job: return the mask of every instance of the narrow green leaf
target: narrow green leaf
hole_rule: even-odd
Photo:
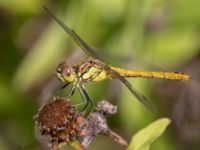
[[[154,141],[163,133],[170,122],[170,119],[166,118],[162,118],[152,123],[143,129],[141,130],[133,136],[129,146],[128,146],[127,150],[148,150],[150,148],[150,144]]]

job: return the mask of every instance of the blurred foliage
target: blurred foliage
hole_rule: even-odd
[[[165,130],[168,125],[169,125],[170,121],[168,118],[162,118],[160,119],[155,121],[146,127],[141,130],[133,136],[129,145],[127,149],[128,150],[149,150],[152,143],[153,142],[159,137],[161,136],[161,135]]]
[[[58,83],[54,76],[54,71],[56,66],[60,61],[65,59],[70,63],[78,63],[79,58],[83,59],[81,50],[70,40],[68,35],[46,14],[42,7],[44,5],[48,6],[57,16],[72,28],[86,41],[98,49],[97,52],[101,54],[109,64],[120,66],[126,68],[134,69],[136,68],[152,70],[158,68],[165,70],[179,70],[199,53],[200,44],[199,46],[200,9],[198,9],[200,1],[196,0],[187,1],[181,0],[168,1],[164,0],[87,0],[83,1],[79,0],[42,1],[36,0],[0,0],[0,63],[1,67],[0,72],[0,119],[1,123],[0,136],[0,149],[42,149],[41,146],[46,144],[36,138],[34,130],[34,122],[32,118],[37,110],[37,106],[50,96],[57,87]],[[132,84],[134,81],[134,86],[151,100],[156,103],[158,110],[156,115],[149,112],[134,99],[127,89],[121,89],[120,84],[111,83],[105,82],[92,85],[87,85],[89,91],[95,100],[107,98],[111,101],[118,104],[119,110],[117,115],[110,120],[111,126],[124,135],[127,139],[143,126],[150,123],[153,120],[161,116],[170,116],[172,112],[172,108],[169,109],[161,103],[164,97],[158,97],[153,94],[157,82],[152,83],[152,81],[144,79],[130,79]],[[172,126],[163,137],[153,144],[153,149],[182,149],[186,149],[192,144],[180,140],[180,133]],[[105,138],[100,138],[91,145],[91,149],[122,149],[117,145]],[[198,141],[192,148],[197,150],[200,145]],[[161,91],[166,91],[163,87]],[[171,84],[180,84],[174,82]],[[169,102],[175,102],[175,99]]]

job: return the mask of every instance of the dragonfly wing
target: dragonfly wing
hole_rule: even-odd
[[[48,8],[44,6],[44,8],[49,15],[63,28],[66,33],[70,35],[74,42],[76,42],[77,46],[78,44],[79,46],[88,56],[93,56],[91,57],[101,60],[103,60],[95,53],[95,49],[91,47],[83,40],[71,29],[53,14]]]
[[[130,83],[130,82],[125,79],[124,77],[120,77],[120,79],[118,76],[118,78],[129,90],[137,99],[138,100],[151,111],[154,112],[155,112],[155,108],[153,104],[142,94],[135,89]]]

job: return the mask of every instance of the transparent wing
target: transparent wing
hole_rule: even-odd
[[[44,6],[44,8],[53,19],[65,30],[77,44],[88,56],[92,56],[92,57],[102,61],[103,62],[104,62],[102,58],[98,56],[95,52],[95,51],[96,50],[91,47],[85,42],[71,29],[54,15],[49,9]],[[133,87],[125,78],[119,75],[119,73],[113,70],[107,65],[103,63],[101,63],[105,69],[109,71],[119,79],[130,91],[139,101],[151,111],[154,112],[155,110],[154,106],[153,105],[145,96],[140,93],[135,89]],[[83,87],[81,87],[84,92],[84,95],[88,95],[89,94],[85,94],[85,90],[83,90]]]
[[[151,104],[153,103],[149,101],[144,95],[139,92],[131,85],[129,81],[127,81],[124,77],[118,76],[118,78],[129,90],[137,99],[138,100],[152,112],[155,112],[156,110],[153,104]]]
[[[66,31],[64,32],[67,32],[71,37],[76,44],[80,46],[79,47],[89,56],[93,56],[92,57],[97,59],[102,60],[98,55],[96,55],[95,51],[96,50],[91,47],[85,42],[71,29],[65,24],[54,15],[48,8],[44,6],[44,8],[53,19]]]

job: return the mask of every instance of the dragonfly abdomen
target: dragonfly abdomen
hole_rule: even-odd
[[[128,70],[116,67],[112,67],[112,69],[119,73],[121,76],[128,77],[135,77],[152,78],[166,79],[173,80],[189,80],[189,76],[186,74],[179,72],[165,72],[149,71],[138,71]]]

